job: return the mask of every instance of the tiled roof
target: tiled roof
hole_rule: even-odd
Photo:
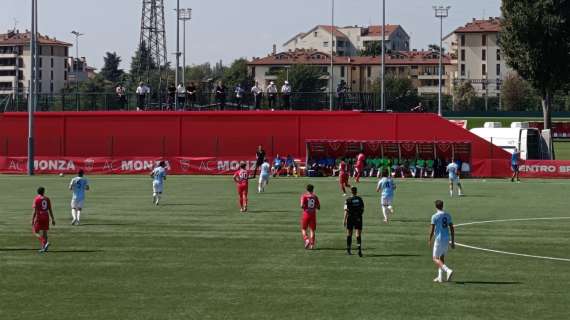
[[[283,52],[263,58],[257,58],[247,64],[254,66],[257,65],[284,65],[301,64],[324,65],[330,64],[330,55],[325,53],[314,50],[298,50],[289,52]],[[437,52],[427,51],[400,51],[385,55],[385,64],[390,65],[435,65],[439,63],[439,57]],[[361,56],[347,57],[335,56],[332,61],[336,65],[377,65],[381,64],[381,56]],[[451,64],[451,57],[448,55],[444,55],[443,64]]]
[[[335,29],[334,30],[334,35],[337,37],[342,37],[346,38],[347,37],[345,34],[338,30],[338,27],[334,26],[335,27],[331,27],[330,25],[320,25],[316,27],[324,29],[329,33],[331,33],[331,30]]]
[[[493,33],[501,31],[501,19],[498,17],[493,17],[486,20],[479,20],[473,19],[472,22],[467,23],[465,26],[457,28],[454,33]]]
[[[382,35],[382,26],[380,25],[372,25],[366,28],[363,28],[362,36],[368,36],[381,37]],[[391,25],[387,24],[386,27],[386,37],[388,37],[400,27],[399,25]]]
[[[16,32],[11,32],[4,34],[0,34],[0,45],[25,45],[30,43],[31,32],[26,32],[22,33]],[[38,42],[43,45],[64,46],[70,47],[73,46],[69,43],[63,42],[38,33]]]

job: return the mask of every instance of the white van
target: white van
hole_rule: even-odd
[[[486,122],[483,128],[475,128],[469,131],[512,154],[516,148],[521,152],[521,159],[542,159],[543,157],[541,151],[542,142],[541,141],[543,138],[540,131],[535,128],[530,128],[528,122],[513,122],[510,128],[502,128],[500,123],[494,122]]]

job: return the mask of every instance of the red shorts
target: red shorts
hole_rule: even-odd
[[[349,180],[348,174],[344,173],[345,174],[340,174],[339,177],[339,182],[342,186],[342,184],[347,185],[348,185],[348,178]]]
[[[36,219],[36,220],[33,225],[33,232],[35,233],[39,233],[39,231],[45,230],[45,231],[49,230],[49,218],[47,219]]]
[[[309,228],[313,230],[316,230],[317,221],[316,218],[316,214],[311,214],[303,212],[301,219],[301,226],[303,230]]]
[[[247,197],[248,191],[248,186],[246,185],[238,185],[237,190],[239,195],[243,197]]]
[[[364,167],[364,165],[358,164],[357,164],[355,168],[359,173],[363,171]]]

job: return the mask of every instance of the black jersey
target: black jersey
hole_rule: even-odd
[[[353,218],[362,217],[362,216],[364,212],[364,202],[361,197],[357,196],[353,196],[348,198],[347,198],[345,202],[345,208],[347,211],[349,217]]]
[[[265,158],[265,152],[263,149],[262,151],[258,151],[256,152],[256,156],[257,160],[256,158],[257,163],[261,164],[261,162],[262,164]]]

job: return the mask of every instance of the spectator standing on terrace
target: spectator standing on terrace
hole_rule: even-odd
[[[144,82],[140,82],[139,85],[136,90],[137,100],[137,111],[145,110],[146,100],[148,94],[150,94],[150,89]]]
[[[195,85],[192,81],[187,87],[186,89],[188,97],[189,106],[192,108],[195,106],[197,98],[197,90]]]
[[[119,107],[119,109],[124,110],[127,103],[126,92],[126,90],[124,86],[120,83],[119,83],[115,89],[115,93],[118,101]]]
[[[290,107],[290,100],[292,89],[289,83],[289,81],[285,81],[283,86],[282,86],[281,90],[283,105],[283,109],[289,109]]]
[[[186,98],[186,96],[187,92],[185,87],[183,84],[179,84],[176,90],[176,93],[178,97],[178,110],[185,110]]]
[[[221,80],[220,82],[219,80],[218,84],[215,89],[215,93],[216,103],[218,104],[219,108],[222,112],[225,108],[226,96],[226,88]]]
[[[338,106],[340,109],[344,109],[345,97],[347,91],[346,84],[344,80],[341,80],[341,81],[337,87],[336,92],[337,97],[338,101]]]
[[[273,110],[277,105],[276,103],[276,99],[278,91],[277,87],[273,81],[272,80],[267,88],[267,89],[269,108]]]
[[[170,84],[167,89],[168,97],[168,109],[174,108],[175,107],[176,91],[177,90],[174,84]]]
[[[234,91],[235,95],[235,99],[237,104],[238,109],[241,109],[242,105],[242,101],[244,94],[245,91],[244,90],[239,83],[237,85]]]
[[[255,110],[259,110],[260,108],[262,98],[263,94],[263,91],[259,85],[258,81],[255,81],[255,83],[253,87],[251,88],[251,92],[253,95]]]

